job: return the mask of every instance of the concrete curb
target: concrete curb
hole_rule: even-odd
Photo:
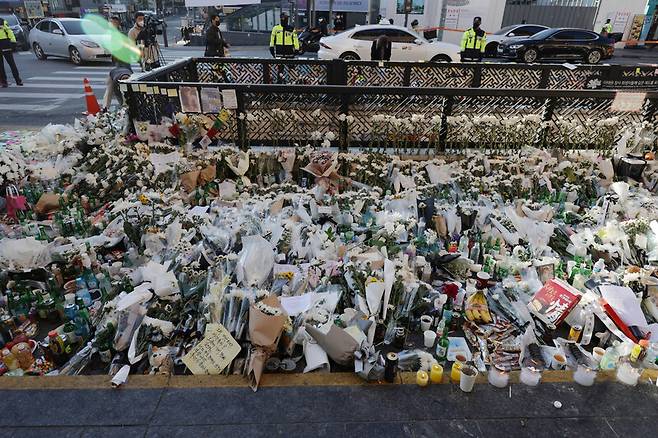
[[[398,382],[391,384],[383,382],[366,382],[353,373],[278,374],[264,374],[260,387],[372,386],[391,385],[401,384],[406,385],[415,385],[416,373],[406,372],[400,374]],[[248,381],[242,376],[237,375],[223,376],[209,376],[179,375],[170,376],[158,375],[131,375],[126,383],[120,388],[129,389],[156,389],[171,388],[178,389],[248,387]],[[87,390],[112,388],[110,375],[100,376],[38,376],[10,377],[0,378],[0,391],[11,390],[51,390],[74,389]],[[541,381],[547,383],[565,383],[573,381],[572,371],[557,371],[549,370],[543,372]],[[639,382],[648,382],[655,383],[658,379],[658,370],[644,370]],[[606,372],[600,371],[597,376],[597,383],[617,380],[614,371]],[[510,372],[510,384],[518,384],[520,371]],[[488,384],[486,374],[479,374],[476,383],[481,384]],[[449,373],[445,371],[441,385],[450,384]]]

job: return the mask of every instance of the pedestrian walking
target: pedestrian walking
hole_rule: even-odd
[[[220,21],[220,17],[214,13],[211,17],[210,25],[206,33],[206,41],[205,56],[210,57],[225,57],[225,50],[231,46],[224,40],[220,28],[219,30]]]
[[[464,32],[461,43],[461,61],[481,61],[485,51],[486,41],[486,33],[480,28],[482,20],[481,17],[475,17],[473,21],[473,26]]]
[[[4,88],[8,87],[7,78],[4,66],[4,61],[6,61],[10,68],[17,86],[22,86],[23,84],[18,71],[13,55],[13,51],[16,44],[16,39],[14,34],[5,19],[0,18],[0,50],[1,54],[4,59],[0,58],[0,85]]]
[[[300,47],[298,37],[292,26],[289,25],[289,16],[285,13],[280,14],[280,24],[275,26],[272,30],[270,42],[270,52],[274,58],[294,58]]]
[[[385,35],[380,35],[377,39],[373,41],[371,48],[371,60],[384,61],[390,61],[391,55],[391,49],[392,45],[389,37]]]

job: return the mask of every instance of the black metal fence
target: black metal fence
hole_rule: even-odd
[[[131,120],[160,124],[165,116],[181,112],[181,92],[199,95],[203,89],[235,91],[235,104],[216,138],[243,147],[319,143],[325,140],[338,147],[417,148],[429,151],[473,147],[509,149],[529,145],[584,149],[607,149],[620,137],[622,129],[644,121],[654,123],[658,115],[658,92],[648,92],[639,112],[610,113],[611,105],[618,93],[611,91],[468,88],[357,87],[326,85],[280,85],[218,84],[203,82],[190,82],[186,75],[173,82],[150,80],[129,81],[126,93]],[[204,103],[201,98],[201,111],[212,117]],[[186,63],[188,69],[196,64]],[[167,72],[171,81],[173,72]]]
[[[395,62],[295,60],[214,58],[188,58],[141,76],[139,80],[162,82],[187,82],[243,84],[332,85],[386,87],[483,88],[548,89],[636,89],[653,90],[658,89],[658,68],[650,66],[591,65],[534,64],[530,65],[511,63],[415,63]]]

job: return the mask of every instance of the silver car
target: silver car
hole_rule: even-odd
[[[84,30],[82,24],[84,20],[76,18],[49,18],[41,21],[31,30],[29,36],[30,46],[38,59],[45,60],[49,56],[53,56],[69,58],[74,64],[79,65],[86,61],[111,60],[111,54],[98,44],[100,40],[108,37],[101,35],[87,35]]]

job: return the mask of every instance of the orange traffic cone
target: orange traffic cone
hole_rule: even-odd
[[[87,78],[84,78],[83,80],[85,96],[87,110],[86,114],[94,115],[100,112],[100,107]]]

